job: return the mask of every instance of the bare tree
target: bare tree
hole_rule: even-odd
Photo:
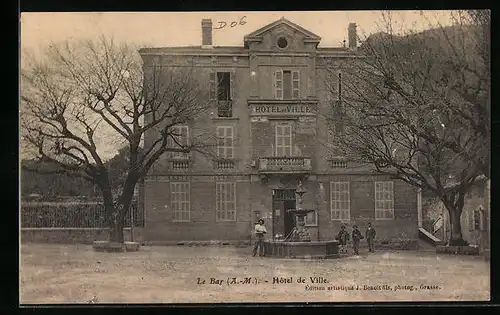
[[[48,47],[41,59],[26,55],[22,64],[21,81],[21,122],[22,148],[35,153],[38,159],[54,164],[57,168],[51,172],[84,178],[92,182],[100,188],[108,221],[111,228],[110,241],[123,242],[123,232],[124,216],[132,201],[134,189],[138,181],[146,175],[156,161],[167,152],[187,153],[194,151],[210,153],[210,137],[192,135],[189,142],[183,141],[175,126],[182,124],[190,124],[210,107],[208,92],[197,79],[194,67],[175,68],[159,64],[144,70],[138,52],[128,45],[119,45],[111,39],[102,37],[96,41],[66,42]],[[113,195],[110,172],[105,162],[105,152],[110,147],[117,149],[126,145],[128,168],[117,197]],[[146,133],[147,137],[146,145],[141,144]]]
[[[490,89],[488,11],[454,12],[454,25],[446,27],[441,25],[420,33],[412,32],[396,36],[389,14],[384,16],[386,30],[367,38],[360,49],[364,57],[342,68],[342,99],[333,104],[335,116],[331,126],[343,126],[335,139],[334,144],[349,158],[360,162],[372,164],[379,173],[386,174],[420,188],[432,191],[443,203],[450,215],[451,231],[450,244],[464,244],[460,222],[465,196],[476,178],[481,175],[489,177],[490,109],[489,93]],[[330,71],[329,76],[338,76],[336,72]]]

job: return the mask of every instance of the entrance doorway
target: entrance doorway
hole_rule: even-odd
[[[277,189],[273,191],[273,226],[272,224],[273,239],[278,235],[284,238],[290,233],[295,225],[295,219],[293,215],[289,214],[287,210],[296,208],[295,189]]]

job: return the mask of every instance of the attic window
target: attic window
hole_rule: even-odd
[[[284,37],[279,37],[277,41],[277,44],[279,48],[284,49],[288,46],[288,42],[286,38]]]

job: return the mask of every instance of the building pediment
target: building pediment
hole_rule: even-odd
[[[244,35],[244,39],[245,47],[249,47],[251,43],[260,43],[264,41],[267,36],[271,36],[276,37],[282,35],[286,37],[302,38],[301,39],[303,43],[312,43],[316,45],[320,43],[321,37],[288,20],[284,18],[282,18],[257,30],[245,36]]]

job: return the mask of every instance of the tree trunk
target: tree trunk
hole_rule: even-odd
[[[442,203],[443,202],[448,212],[450,220],[450,238],[448,244],[451,246],[462,246],[467,244],[463,239],[461,223],[461,216],[463,209],[465,196],[465,192],[457,192],[442,199]]]
[[[108,173],[106,169],[101,169],[98,180],[98,185],[100,188],[102,193],[106,216],[107,226],[110,228],[109,241],[123,243],[124,239],[123,232],[123,219],[124,217],[120,208],[120,205],[115,205],[114,201]]]
[[[461,225],[461,211],[459,212],[452,208],[447,208],[449,213],[450,221],[450,243],[457,241],[463,240]]]
[[[124,228],[124,220],[123,209],[118,205],[115,210],[114,220],[112,226],[110,238],[110,241],[114,242],[123,243],[124,241],[123,226]]]
[[[124,243],[124,237],[123,230],[125,221],[125,217],[129,210],[131,206],[135,186],[137,181],[135,175],[135,173],[131,174],[129,173],[123,187],[122,193],[119,200],[119,203],[116,208],[116,219],[113,226],[112,241]]]

